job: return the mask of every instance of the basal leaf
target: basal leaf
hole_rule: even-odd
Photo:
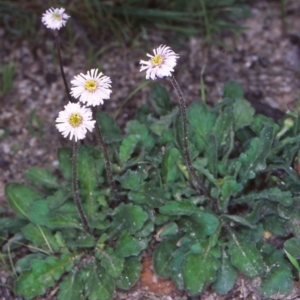
[[[176,245],[180,237],[174,236],[160,243],[157,247],[154,252],[153,259],[153,266],[156,274],[157,274],[161,277],[166,278],[171,276],[170,264],[173,258],[172,255],[178,248]]]
[[[119,155],[120,160],[121,164],[123,164],[128,161],[134,151],[134,150],[136,147],[136,146],[140,140],[140,138],[138,135],[134,135],[132,134],[130,135],[124,139],[123,140],[120,146]]]
[[[159,209],[160,213],[169,215],[173,215],[177,216],[182,215],[190,215],[194,213],[197,208],[193,203],[188,200],[184,201],[168,201],[165,205],[160,207]]]
[[[178,149],[176,148],[167,148],[164,155],[162,164],[162,168],[161,170],[164,181],[165,182],[167,183],[171,182],[175,182],[177,179],[182,178],[182,174],[178,166],[178,163],[182,161],[182,158],[180,153]]]
[[[57,300],[79,300],[83,299],[83,285],[80,277],[78,271],[74,270],[72,270],[69,274],[65,276],[63,280],[59,285],[59,292],[57,296]]]
[[[235,132],[236,131],[246,126],[251,124],[253,120],[253,116],[255,112],[254,108],[253,108],[249,102],[241,98],[242,99],[236,99],[236,100],[233,107],[234,127]]]
[[[31,181],[34,185],[55,189],[53,188],[58,188],[59,185],[57,177],[56,177],[49,171],[44,169],[36,168],[38,167],[34,167],[27,170],[24,175],[26,179],[26,180]]]
[[[116,284],[118,288],[126,290],[129,289],[136,284],[140,276],[142,268],[142,264],[140,262],[140,257],[128,257],[130,258],[126,258],[124,264],[124,268],[120,277],[116,280]]]
[[[40,247],[50,252],[51,253],[57,252],[59,251],[59,247],[57,243],[55,238],[49,229],[48,229],[31,223],[29,224],[22,228],[22,232],[27,240],[31,242],[34,246]]]
[[[222,257],[220,263],[220,267],[219,267],[217,272],[216,279],[213,283],[212,286],[215,291],[219,294],[227,294],[233,287],[237,278],[238,274],[237,269],[231,264],[230,259],[225,250],[224,248],[222,251]]]
[[[243,182],[247,180],[255,177],[256,173],[265,170],[266,166],[266,159],[270,154],[274,137],[273,127],[266,125],[262,130],[259,138],[255,138],[251,141],[250,146],[245,152],[241,154],[238,160],[240,161],[242,165],[239,172],[240,177]]]
[[[114,216],[114,220],[112,223],[111,227],[115,233],[117,229],[122,232],[127,230],[128,232],[133,234],[137,231],[140,230],[148,218],[148,214],[139,206],[134,205],[130,204],[122,204],[124,203],[120,204],[116,210],[116,214]]]
[[[77,165],[78,173],[78,177],[80,189],[81,194],[84,196],[86,205],[86,212],[88,219],[92,219],[95,212],[97,208],[97,203],[95,195],[95,190],[97,189],[98,185],[96,174],[95,165],[95,161],[93,155],[93,148],[85,146],[81,146],[79,149]]]
[[[244,97],[244,93],[243,88],[241,85],[234,81],[230,81],[225,84],[223,90],[223,99],[227,98],[232,100],[243,99]]]
[[[197,149],[201,152],[204,150],[208,143],[208,136],[212,131],[213,127],[215,123],[216,117],[212,112],[210,112],[206,105],[200,102],[195,102],[188,108],[187,115],[190,127],[190,134],[191,140],[195,145]]]
[[[140,204],[145,204],[150,207],[153,208],[157,208],[161,206],[165,203],[167,199],[166,194],[163,189],[159,188],[161,187],[154,186],[151,184],[147,183],[143,185],[143,187],[138,191],[130,191],[128,195],[128,199],[133,202]]]
[[[243,238],[232,232],[231,236],[231,240],[228,247],[228,251],[232,264],[241,272],[247,276],[251,278],[258,276],[261,276],[264,270],[264,263],[260,252],[258,251],[253,242]]]
[[[27,210],[26,213],[29,218],[31,221],[33,223],[37,225],[44,225],[50,217],[50,213],[47,201],[43,200],[39,200],[34,202],[33,202]]]
[[[6,199],[7,199],[9,203],[12,210],[20,217],[29,219],[26,212],[33,202],[37,200],[43,199],[43,196],[39,193],[30,187],[28,186],[16,183],[10,183],[6,185],[5,190]]]
[[[266,272],[263,278],[261,286],[260,285],[259,290],[264,297],[269,297],[273,298],[277,295],[287,295],[292,289],[294,285],[294,281],[293,276],[291,271],[291,267],[288,262],[284,258],[283,253],[270,245],[266,245],[266,249],[262,248],[261,251],[263,253],[264,259],[266,266]]]
[[[52,256],[48,256],[45,260],[33,260],[31,263],[31,269],[23,272],[17,280],[15,284],[15,290],[17,294],[29,299],[45,293],[47,288],[54,286],[56,280],[59,280],[65,271],[70,271],[76,261],[77,254],[66,254],[58,258]]]
[[[101,260],[101,265],[111,277],[116,278],[118,278],[121,274],[123,270],[124,266],[124,258],[119,256],[112,248],[109,247],[104,250],[97,249],[96,255],[99,260]]]
[[[171,109],[171,103],[169,97],[168,91],[162,86],[157,84],[158,85],[155,85],[151,92],[150,99],[150,100],[155,112],[159,115],[164,115],[168,113]]]
[[[97,122],[100,128],[101,133],[103,137],[105,143],[110,144],[116,142],[122,141],[122,137],[120,128],[119,128],[114,119],[101,110],[98,110],[96,116]]]
[[[118,180],[121,184],[123,188],[132,190],[137,191],[140,189],[143,182],[143,180],[148,176],[142,176],[146,174],[140,174],[142,173],[137,170],[133,171],[129,169],[128,169],[125,174],[121,175],[123,176],[118,177]]]
[[[197,254],[192,253],[188,253],[186,256],[182,271],[184,283],[185,288],[190,295],[194,295],[200,293],[205,289],[206,285],[212,282],[215,278],[217,270],[219,266],[219,261],[212,252],[212,248],[208,245],[204,247],[203,251]]]
[[[220,223],[218,218],[214,214],[200,211],[198,211],[187,217],[182,218],[181,217],[179,226],[183,231],[188,233],[192,236],[199,239],[202,239],[213,234],[218,228]]]
[[[157,120],[153,120],[153,121],[150,126],[150,130],[156,134],[157,135],[161,137],[165,134],[174,120],[175,117],[178,113],[178,107],[175,107],[169,114],[162,116]],[[166,136],[164,139],[166,140]]]
[[[300,237],[293,237],[286,241],[285,241],[284,245],[284,249],[297,260],[300,259]]]
[[[144,124],[143,124],[136,120],[131,121],[127,122],[125,131],[126,131],[127,134],[132,135],[138,136],[140,141],[141,147],[142,147],[148,150],[150,150],[154,147],[155,141],[153,137],[149,131],[147,126]]]
[[[111,276],[107,273],[103,267],[96,265],[98,264],[92,264],[94,265],[89,265],[81,271],[81,276],[84,281],[84,288],[86,296],[90,300],[111,300],[115,287],[114,281]]]
[[[262,200],[266,200],[274,202],[278,202],[284,206],[288,206],[292,205],[293,201],[292,195],[291,192],[287,191],[283,191],[276,187],[277,188],[271,188],[265,189],[260,192],[251,192],[245,195],[243,195],[235,199],[234,200],[235,203],[253,203],[256,201]]]
[[[149,242],[145,239],[140,238],[136,238],[131,235],[128,232],[124,231],[123,232],[119,238],[116,245],[116,251],[119,256],[123,257],[136,256],[140,254],[140,252],[146,248]]]
[[[57,154],[59,162],[59,166],[60,170],[63,174],[63,175],[66,179],[71,180],[72,178],[72,161],[71,163],[72,155],[72,148],[68,147],[61,147],[60,149],[59,147]]]

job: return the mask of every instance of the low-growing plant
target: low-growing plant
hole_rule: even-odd
[[[158,84],[154,84],[148,104],[138,108],[134,119],[127,122],[124,135],[114,119],[95,107],[110,97],[110,79],[94,69],[74,77],[70,94],[67,81],[64,85],[69,94],[93,109],[83,106],[72,99],[56,120],[58,130],[66,137],[73,139],[73,147],[58,148],[59,173],[33,167],[25,172],[25,178],[29,184],[10,183],[5,186],[6,197],[15,215],[0,218],[1,245],[3,253],[15,251],[25,244],[29,250],[15,263],[15,270],[18,275],[15,284],[15,294],[31,299],[46,292],[48,288],[59,285],[57,299],[111,299],[115,289],[129,289],[138,281],[142,267],[141,261],[142,251],[154,246],[153,267],[158,276],[172,279],[178,288],[193,296],[202,292],[210,285],[218,294],[225,294],[233,288],[239,273],[256,279],[258,291],[265,297],[288,293],[293,287],[294,277],[291,264],[285,256],[286,252],[295,267],[300,256],[299,250],[300,238],[299,145],[300,141],[298,115],[291,112],[280,122],[256,113],[244,96],[242,87],[232,81],[224,86],[222,99],[211,108],[201,101],[195,101],[186,109],[183,96],[172,73],[178,57],[169,47],[158,47],[148,61],[141,61],[141,70],[147,70],[147,77],[153,79],[172,76],[171,81],[179,95],[179,108],[173,104],[166,89]],[[55,16],[49,23],[44,14],[43,22],[51,28],[58,30],[68,18],[64,10],[46,12]],[[87,130],[92,132],[94,125],[100,147],[77,142],[84,139]],[[283,242],[279,247],[272,243],[273,238]],[[62,76],[63,67],[60,60]]]

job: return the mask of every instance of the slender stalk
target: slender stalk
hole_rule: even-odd
[[[84,230],[88,233],[92,235],[91,229],[89,225],[88,221],[81,204],[79,193],[77,177],[77,165],[78,147],[78,143],[74,141],[73,142],[73,148],[72,167],[72,175],[73,191],[74,201],[81,219],[83,226]]]
[[[55,43],[58,57],[61,74],[61,75],[63,79],[64,84],[67,95],[68,98],[70,102],[75,102],[72,97],[71,97],[69,88],[67,82],[65,74],[63,67],[61,53],[60,45],[59,32],[58,30],[55,30]]]
[[[182,118],[183,128],[184,140],[183,138],[184,144],[184,151],[189,171],[192,177],[202,191],[203,192],[207,193],[208,191],[201,179],[198,177],[192,164],[192,162],[189,151],[188,140],[188,124],[186,112],[186,105],[183,94],[174,76],[171,76],[171,82],[178,96],[180,109]]]
[[[96,133],[96,137],[103,153],[105,162],[106,168],[107,177],[111,187],[116,203],[118,203],[120,202],[120,198],[116,184],[113,178],[110,161],[108,155],[106,146],[102,136],[99,124],[96,117],[96,108],[94,107],[92,108],[93,114],[93,119],[96,120],[97,124],[97,126],[95,126]]]

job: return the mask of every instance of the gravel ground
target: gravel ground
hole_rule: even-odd
[[[293,108],[299,93],[300,41],[299,33],[300,23],[300,0],[289,0],[287,4],[286,33],[282,29],[279,2],[267,1],[255,1],[252,6],[252,17],[240,23],[248,29],[236,38],[225,36],[219,41],[227,46],[221,47],[214,46],[209,50],[202,47],[202,37],[192,37],[185,44],[180,42],[177,51],[180,55],[179,64],[176,70],[176,76],[189,103],[199,97],[199,85],[201,71],[205,65],[204,80],[206,87],[207,102],[212,103],[220,99],[223,86],[228,80],[235,80],[243,85],[248,99],[259,112],[278,119],[289,108]],[[51,34],[41,27],[37,34],[43,41],[34,46],[25,41],[12,42],[6,39],[6,32],[0,28],[0,65],[13,61],[16,71],[12,92],[1,99],[0,130],[0,203],[5,203],[4,187],[7,182],[24,182],[23,174],[26,169],[33,166],[46,167],[54,170],[57,166],[56,154],[57,148],[63,145],[69,145],[69,141],[63,139],[53,124],[59,112],[67,102],[62,80],[59,75],[59,69],[54,60],[53,40]],[[103,109],[112,115],[135,88],[144,81],[144,74],[139,72],[139,59],[145,59],[145,53],[162,44],[171,45],[166,37],[158,34],[150,36],[150,41],[139,40],[132,48],[118,47],[112,40],[106,52],[99,58],[99,65],[104,74],[111,77],[113,92],[110,100],[105,102]],[[218,296],[209,290],[201,296],[189,298],[175,289],[168,289],[157,290],[159,280],[154,274],[150,274],[148,280],[141,280],[130,293],[120,292],[115,294],[114,300],[128,299],[171,300],[195,299],[212,300],[239,299],[261,299],[255,290],[255,283],[245,278],[240,277],[233,291],[227,296]],[[86,72],[87,57],[81,47],[75,47],[70,58],[65,61],[65,69],[68,80],[80,72]],[[134,115],[135,109],[149,100],[149,87],[145,87],[127,103],[118,118],[118,122],[121,127]],[[291,295],[286,298],[276,294],[273,299],[300,299],[299,289],[296,285]],[[8,282],[7,274],[2,272],[0,278],[2,283]],[[48,296],[40,299],[55,299],[55,288]],[[171,86],[165,81],[161,81],[164,85]],[[171,94],[176,102],[175,95],[171,90]]]

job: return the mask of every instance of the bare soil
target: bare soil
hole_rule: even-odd
[[[175,43],[159,32],[152,33],[149,40],[139,40],[132,47],[119,46],[112,40],[108,42],[108,48],[99,59],[97,67],[106,75],[111,77],[113,92],[110,100],[106,101],[103,107],[109,114],[114,114],[130,93],[144,81],[145,74],[139,72],[139,59],[145,59],[145,54],[161,44],[172,45],[180,57],[175,75],[189,104],[200,97],[200,80],[201,72],[205,66],[203,77],[206,88],[206,101],[210,104],[221,99],[223,84],[231,79],[243,84],[245,95],[259,113],[278,119],[289,109],[293,109],[299,94],[300,43],[299,29],[300,25],[300,0],[289,0],[287,4],[287,15],[284,28],[280,18],[280,1],[254,1],[251,5],[252,17],[239,23],[247,29],[236,37],[226,35],[219,38],[223,46],[203,47],[203,38],[199,36]],[[5,184],[9,182],[24,182],[23,172],[30,167],[36,166],[56,170],[58,163],[55,152],[61,145],[69,145],[69,141],[62,138],[56,129],[54,122],[59,112],[67,102],[62,80],[59,75],[59,69],[53,47],[53,37],[42,26],[37,33],[37,43],[33,45],[25,40],[16,42],[6,39],[8,33],[0,27],[0,65],[13,62],[16,71],[12,92],[1,99],[0,129],[0,203],[4,205],[6,201],[4,192]],[[257,282],[240,276],[233,290],[227,295],[217,295],[208,288],[206,292],[199,296],[189,297],[183,292],[177,290],[170,282],[159,279],[151,270],[151,263],[146,259],[142,280],[129,292],[119,291],[115,293],[114,299],[187,300],[263,299],[256,291]],[[84,48],[79,46],[72,49],[65,61],[65,70],[69,81],[80,72],[86,73],[87,57]],[[148,102],[150,87],[145,87],[131,98],[123,108],[117,119],[119,125],[123,128],[126,121],[133,116],[137,107]],[[275,295],[271,299],[300,299],[300,290],[296,282],[295,287],[289,296]],[[0,299],[21,299],[11,295],[9,289],[0,286]],[[11,284],[11,278],[7,272],[0,270],[0,280],[2,284]],[[53,288],[48,294],[37,299],[56,299],[57,289]],[[176,102],[175,96],[167,80],[159,81],[170,90],[172,101]],[[66,51],[68,45],[62,45]]]

